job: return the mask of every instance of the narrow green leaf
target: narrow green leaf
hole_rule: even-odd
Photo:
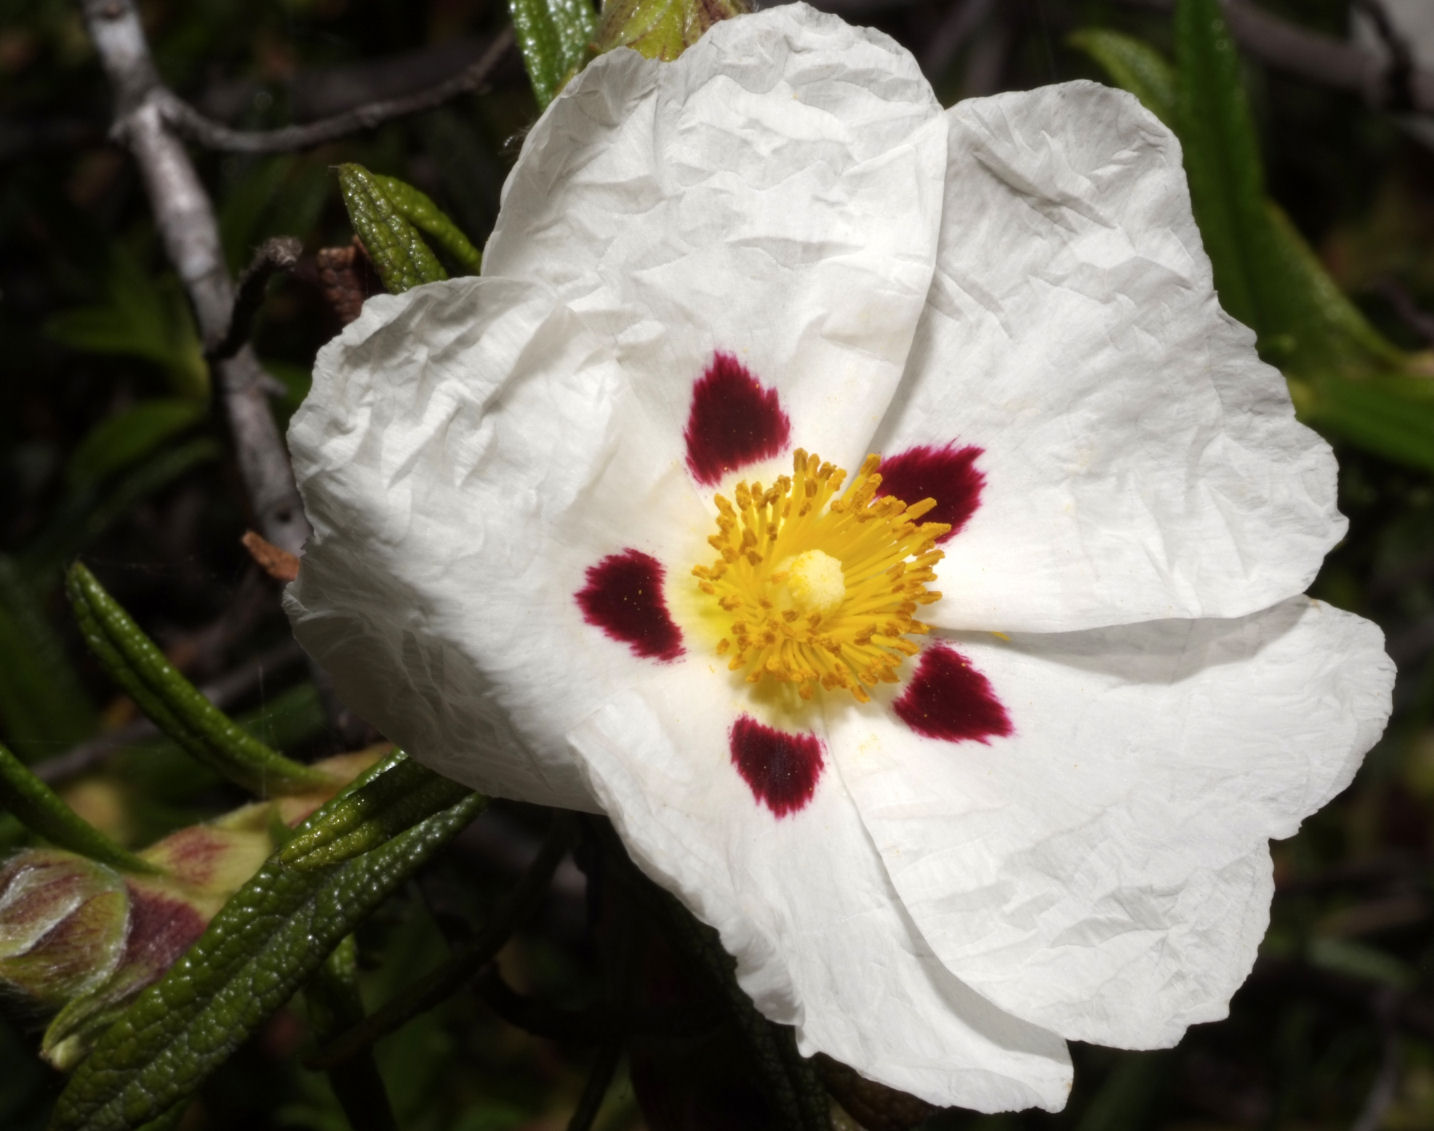
[[[91,1055],[80,1064],[56,1105],[50,1131],[128,1131],[179,1104],[314,973],[340,941],[417,868],[476,816],[487,800],[473,793],[369,853],[330,868],[295,871],[273,858],[218,914],[195,946],[159,981],[145,991],[98,1040]],[[323,820],[323,809],[310,820]]]
[[[1291,339],[1290,356],[1284,360],[1285,369],[1305,377],[1334,372],[1347,377],[1361,377],[1375,371],[1399,369],[1410,361],[1400,349],[1384,338],[1346,297],[1282,209],[1272,202],[1267,203],[1269,239],[1263,273],[1266,287],[1280,297],[1277,309],[1280,319],[1279,331]]]
[[[67,466],[67,477],[72,487],[84,487],[98,482],[146,457],[167,441],[203,419],[208,407],[200,400],[175,398],[160,398],[141,402],[104,419],[89,432],[76,448]]]
[[[337,167],[341,192],[352,223],[385,287],[390,293],[401,293],[418,285],[447,278],[447,274],[416,228],[390,199],[384,189],[367,169],[360,165],[349,163]]]
[[[481,268],[481,254],[447,215],[422,191],[396,178],[378,174],[371,174],[372,178],[400,214],[418,228],[433,238],[460,265],[477,275]]]
[[[0,744],[0,807],[7,809],[32,832],[56,846],[124,871],[152,875],[160,870],[156,867],[124,849],[80,817],[52,790],[29,770],[4,746]]]
[[[1383,457],[1434,473],[1434,401],[1427,394],[1416,398],[1403,388],[1403,382],[1417,380],[1394,378],[1388,383],[1379,379],[1360,380],[1331,376],[1314,384],[1312,403],[1304,414],[1309,423],[1333,438],[1344,440]]]
[[[343,939],[319,968],[305,990],[312,1025],[319,1040],[327,1041],[340,1032],[363,1021],[364,1013],[358,982],[358,955],[355,937],[351,934]],[[328,1080],[353,1131],[396,1131],[396,1122],[383,1079],[370,1051],[365,1049],[351,1060],[327,1069]]]
[[[157,726],[199,760],[231,780],[260,795],[300,792],[333,783],[326,774],[292,761],[251,736],[210,703],[161,653],[83,565],[76,562],[67,573],[67,592],[88,645],[107,670]]]
[[[1086,54],[1102,68],[1116,85],[1133,94],[1164,123],[1174,129],[1177,121],[1177,82],[1175,68],[1163,54],[1145,41],[1114,31],[1096,28],[1077,30],[1068,37],[1069,44]]]
[[[580,68],[588,56],[588,47],[597,28],[597,15],[589,0],[509,0],[509,8],[526,69],[539,107],[546,108],[566,80]]]
[[[13,748],[27,761],[62,750],[92,733],[95,721],[93,709],[61,643],[44,615],[43,604],[11,557],[0,554],[0,723]]]
[[[70,559],[87,547],[141,501],[203,464],[216,459],[220,453],[219,443],[211,436],[197,436],[170,447],[159,449],[149,458],[119,476],[101,491],[86,489],[76,491],[62,501],[46,524],[17,557],[23,576],[35,589],[48,588]]]
[[[399,754],[325,808],[323,819],[311,821],[279,850],[278,859],[287,866],[305,869],[332,866],[376,847],[420,819],[465,797],[472,791]]]
[[[172,391],[180,396],[202,400],[208,393],[208,374],[193,317],[175,277],[154,278],[140,258],[120,244],[111,244],[103,280],[104,294],[96,304],[62,311],[45,322],[44,331],[48,337],[72,349],[95,353],[136,357],[160,366],[168,377]]]
[[[1175,17],[1175,53],[1177,66],[1176,117],[1196,220],[1212,264],[1221,303],[1231,315],[1255,329],[1262,340],[1272,332],[1266,305],[1270,296],[1260,285],[1258,261],[1266,253],[1269,240],[1262,168],[1255,131],[1244,90],[1239,57],[1222,14],[1219,0],[1179,0]]]

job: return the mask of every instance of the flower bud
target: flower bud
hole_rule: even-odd
[[[123,952],[127,930],[129,901],[123,877],[111,868],[59,849],[36,849],[22,852],[0,867],[0,984],[46,1008],[53,1008],[103,982],[113,972]]]
[[[303,820],[378,758],[378,747],[320,763],[334,781],[307,793],[244,806],[210,823],[183,828],[137,854],[157,870],[151,873],[126,873],[60,849],[25,849],[0,867],[0,988],[13,991],[42,1011],[58,1011],[44,1036],[41,1053],[56,1068],[71,1069],[87,1052],[93,1039],[128,1001],[159,978],[197,940],[226,900],[256,873],[286,834],[282,830]]]
[[[669,61],[676,58],[717,21],[750,12],[751,7],[747,0],[605,0],[593,47],[598,54],[622,46],[630,47],[647,57]]]

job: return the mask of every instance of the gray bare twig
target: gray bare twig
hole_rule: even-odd
[[[129,149],[138,164],[164,246],[194,308],[203,341],[220,341],[226,336],[234,306],[234,288],[223,259],[214,209],[180,140],[166,121],[165,108],[171,97],[160,80],[133,0],[80,0],[85,23],[117,98],[112,135]],[[212,373],[234,441],[240,473],[259,529],[270,542],[298,553],[309,533],[285,449],[265,396],[266,376],[251,348],[245,346],[229,357],[213,361]]]
[[[249,264],[238,280],[238,291],[229,323],[221,338],[206,350],[207,356],[213,361],[232,358],[248,340],[254,319],[261,304],[268,280],[277,272],[292,270],[302,253],[302,242],[294,237],[275,237],[263,242],[256,250]]]
[[[462,94],[482,90],[490,74],[514,43],[511,27],[500,33],[478,59],[459,73],[425,89],[395,98],[368,102],[315,122],[262,131],[237,130],[210,119],[166,89],[157,96],[165,120],[176,130],[209,149],[232,152],[261,153],[287,152],[311,148],[447,102]]]

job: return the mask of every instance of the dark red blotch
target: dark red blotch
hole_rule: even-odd
[[[823,767],[822,743],[815,735],[786,733],[762,724],[744,714],[733,725],[729,734],[729,744],[733,763],[756,797],[778,817],[801,810],[811,799]]]
[[[781,407],[776,390],[765,388],[733,354],[717,352],[701,377],[695,382],[688,420],[684,432],[688,468],[698,483],[710,486],[735,469],[779,454],[788,446],[791,422]]]
[[[936,505],[921,521],[950,524],[951,530],[936,540],[944,541],[955,535],[978,508],[985,477],[974,465],[984,449],[973,446],[958,447],[952,443],[941,447],[918,446],[884,459],[878,468],[883,480],[876,494],[893,496],[910,505],[927,498],[936,499]]]
[[[1011,721],[988,680],[971,666],[966,658],[951,648],[937,644],[923,650],[913,677],[903,693],[892,705],[896,715],[914,731],[927,737],[954,742],[972,740],[987,743],[991,737],[1004,737],[1014,733]]]
[[[586,570],[587,586],[575,595],[587,622],[601,629],[610,637],[626,644],[637,656],[671,662],[683,654],[681,633],[666,610],[662,590],[664,570],[660,562],[648,554],[632,548],[607,557]]]

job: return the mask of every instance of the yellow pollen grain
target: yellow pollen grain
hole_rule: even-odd
[[[713,603],[726,627],[716,650],[752,684],[768,679],[795,685],[801,698],[810,700],[817,688],[847,692],[865,703],[874,685],[896,681],[899,666],[920,647],[908,637],[929,633],[929,626],[913,618],[918,607],[938,600],[941,594],[928,588],[942,554],[935,541],[950,529],[948,524],[918,521],[937,504],[930,498],[910,504],[890,496],[878,497],[880,457],[870,454],[845,490],[846,472],[800,449],[794,455],[792,476],[780,476],[774,485],[739,482],[731,500],[717,494],[717,532],[707,540],[719,557],[711,564],[692,568],[702,599]]]

